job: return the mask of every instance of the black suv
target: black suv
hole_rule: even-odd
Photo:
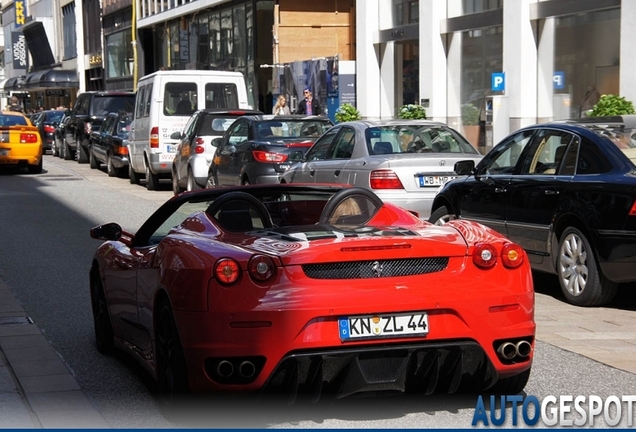
[[[76,158],[80,164],[89,162],[89,140],[92,130],[98,130],[107,115],[112,112],[116,113],[120,111],[132,112],[135,104],[135,93],[131,92],[111,92],[89,91],[79,95],[73,108],[69,114],[69,118],[64,128],[65,138],[69,149],[75,149],[76,153]]]

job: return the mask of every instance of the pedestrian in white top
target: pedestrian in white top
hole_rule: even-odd
[[[285,95],[282,95],[278,96],[277,101],[273,109],[273,114],[278,115],[290,115],[290,110],[288,106],[286,104],[286,99]]]

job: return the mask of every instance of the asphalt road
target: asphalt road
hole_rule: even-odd
[[[120,222],[125,229],[132,231],[162,202],[172,196],[168,182],[161,191],[149,192],[142,186],[130,185],[127,179],[108,178],[104,171],[92,170],[87,166],[46,156],[43,173],[37,176],[0,170],[0,276],[12,289],[16,297],[72,371],[78,383],[113,428],[226,427],[343,428],[470,428],[477,397],[469,395],[434,396],[426,398],[380,397],[323,402],[316,405],[283,406],[255,405],[248,401],[199,398],[185,408],[165,410],[156,402],[150,381],[141,370],[124,356],[104,357],[95,350],[88,286],[88,274],[91,258],[99,243],[88,236],[89,229],[98,224],[113,221]],[[526,394],[543,398],[549,395],[597,395],[603,397],[636,394],[636,375],[616,369],[540,341],[536,345],[534,366]],[[595,421],[595,426],[605,426],[602,418]]]

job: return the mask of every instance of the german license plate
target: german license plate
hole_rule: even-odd
[[[388,338],[393,338],[407,336],[425,336],[429,331],[428,316],[426,312],[415,312],[413,313],[357,316],[339,318],[338,322],[339,334],[341,341],[347,341],[361,339]]]
[[[167,145],[166,147],[166,151],[169,153],[175,153],[176,151],[176,147],[178,146],[171,145]]]
[[[419,186],[421,187],[436,186],[440,186],[451,180],[457,178],[457,176],[447,175],[433,175],[429,176],[419,176]]]
[[[18,160],[10,159],[0,159],[0,164],[4,164],[13,165],[18,163]]]

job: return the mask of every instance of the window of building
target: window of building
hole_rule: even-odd
[[[64,42],[63,53],[63,59],[65,60],[77,57],[76,32],[77,34],[76,27],[75,6],[74,2],[62,7],[63,44]]]
[[[554,118],[580,117],[592,108],[602,94],[619,94],[620,30],[620,8],[554,18],[555,22],[554,53],[554,76],[559,78],[554,83]]]
[[[415,24],[419,22],[419,0],[393,0],[393,23],[394,27],[411,24]]]
[[[500,9],[503,7],[503,0],[463,0],[462,5],[464,14],[469,14],[487,11],[491,10]]]
[[[132,33],[130,28],[106,36],[106,62],[107,78],[111,78],[129,76],[133,74],[134,59],[132,45]]]

